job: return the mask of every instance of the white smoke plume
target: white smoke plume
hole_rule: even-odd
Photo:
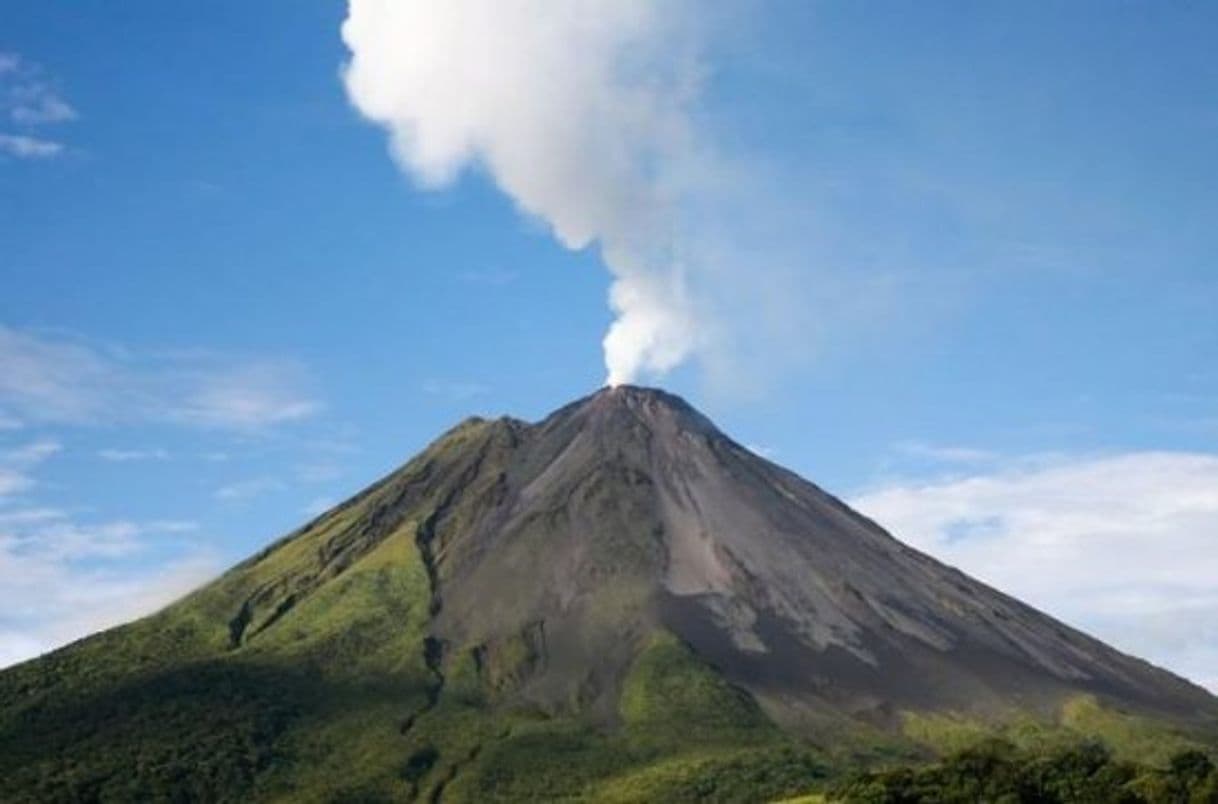
[[[341,34],[352,55],[343,75],[350,99],[362,114],[389,130],[394,158],[423,186],[441,188],[470,166],[484,169],[524,212],[546,221],[559,241],[572,250],[597,245],[613,278],[608,300],[616,317],[603,341],[609,384],[631,382],[643,375],[660,376],[708,346],[714,327],[689,280],[691,252],[681,239],[683,207],[695,184],[716,171],[691,122],[700,77],[695,38],[686,22],[693,17],[679,0],[351,0]]]

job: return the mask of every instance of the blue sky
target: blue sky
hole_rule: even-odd
[[[682,46],[696,42],[697,97],[682,100],[682,120],[715,155],[716,208],[687,212],[698,241],[688,260],[715,262],[718,273],[698,275],[715,301],[696,326],[716,327],[732,360],[699,346],[671,372],[642,376],[688,397],[736,438],[861,506],[910,542],[1113,642],[1218,688],[1218,168],[1218,10],[1208,4],[806,3],[789,0],[726,0],[680,28]],[[435,188],[420,185],[420,162],[389,156],[385,129],[343,85],[345,3],[106,3],[7,2],[0,42],[0,518],[0,661],[12,661],[156,606],[397,466],[445,428],[471,412],[535,418],[603,383],[609,277],[596,244],[572,251],[484,158]]]

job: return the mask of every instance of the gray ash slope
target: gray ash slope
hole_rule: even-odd
[[[375,517],[393,526],[420,496],[442,500],[417,532],[433,581],[432,637],[449,651],[474,650],[479,663],[493,664],[497,652],[513,651],[509,695],[550,710],[580,709],[612,719],[620,681],[648,636],[662,629],[677,635],[733,683],[751,693],[775,720],[792,728],[813,728],[842,719],[884,723],[908,709],[999,715],[1015,710],[1049,713],[1072,695],[1088,692],[1125,708],[1185,723],[1218,718],[1218,701],[1200,688],[1164,670],[1130,657],[903,544],[823,490],[739,446],[680,398],[657,390],[625,386],[600,391],[532,424],[510,419],[468,421],[445,437],[461,444],[383,481],[364,494],[378,497]]]

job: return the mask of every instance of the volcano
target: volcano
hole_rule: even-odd
[[[910,724],[954,723],[982,731],[1018,721],[1048,730],[1080,727],[1062,714],[1087,709],[1090,722],[1136,724],[1180,741],[1211,733],[1218,721],[1218,700],[1186,680],[1122,653],[909,547],[820,488],[743,448],[680,398],[658,390],[619,385],[571,403],[538,422],[471,418],[448,431],[403,467],[163,611],[0,673],[0,770],[16,800],[463,800],[564,798],[664,800],[712,779],[721,800],[795,792],[848,757],[919,755],[931,749]]]

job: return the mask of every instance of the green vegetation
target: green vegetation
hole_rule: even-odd
[[[15,799],[46,801],[127,800],[143,797],[168,800],[239,800],[253,790],[304,785],[326,791],[332,778],[369,780],[393,778],[401,757],[393,741],[408,710],[424,703],[432,679],[421,658],[421,634],[426,622],[427,587],[410,539],[403,534],[385,539],[330,586],[283,616],[278,626],[238,648],[219,654],[209,650],[210,634],[194,625],[196,610],[209,604],[206,595],[193,597],[155,617],[81,643],[0,676],[0,769]]]
[[[373,499],[365,494],[236,567],[211,584],[152,617],[83,640],[50,655],[0,673],[0,773],[3,801],[239,801],[281,798],[327,800],[345,786],[382,789],[401,784],[401,721],[428,702],[435,680],[422,655],[431,595],[427,571],[415,543],[415,522],[369,522]],[[408,485],[432,456],[426,452],[391,480]],[[448,437],[458,440],[468,434],[468,425]]]
[[[1156,767],[1164,767],[1174,757],[1188,751],[1202,748],[1201,743],[1156,721],[1104,707],[1093,696],[1079,696],[1067,702],[1062,710],[1060,724],[1066,731],[1099,740],[1109,747],[1118,759],[1145,764]]]
[[[664,737],[681,743],[715,741],[765,740],[777,737],[778,733],[749,695],[725,682],[719,674],[698,659],[685,645],[669,634],[656,634],[640,654],[625,681],[620,699],[621,717],[631,731]]]
[[[737,801],[766,800],[798,793],[825,776],[828,769],[819,753],[784,736],[765,716],[750,697],[731,686],[669,634],[657,634],[644,647],[625,681],[620,698],[621,725],[609,729],[574,717],[549,717],[527,712],[498,712],[443,704],[418,722],[416,739],[449,745],[439,753],[462,759],[458,774],[444,787],[445,798],[457,801],[523,801],[561,798],[594,801]],[[480,732],[479,742],[467,737],[474,731]]]
[[[859,773],[837,783],[829,793],[830,800],[880,804],[915,804],[919,802],[1038,802],[1046,804],[1077,802],[1106,804],[1213,804],[1218,801],[1218,770],[1207,755],[1198,751],[1186,751],[1173,756],[1164,768],[1153,768],[1118,759],[1100,742],[1084,742],[1047,752],[1024,751],[1003,740],[988,740],[936,764]]]
[[[999,738],[1024,751],[1046,753],[1068,749],[1085,741],[1101,742],[1117,760],[1133,762],[1150,767],[1165,768],[1174,756],[1192,750],[1201,750],[1213,742],[1202,735],[1187,735],[1165,723],[1104,706],[1094,696],[1080,695],[1066,701],[1054,718],[1038,717],[1022,712],[1012,712],[1006,717],[986,721],[951,713],[905,713],[903,719],[903,735],[941,755],[954,754],[995,737]]]

